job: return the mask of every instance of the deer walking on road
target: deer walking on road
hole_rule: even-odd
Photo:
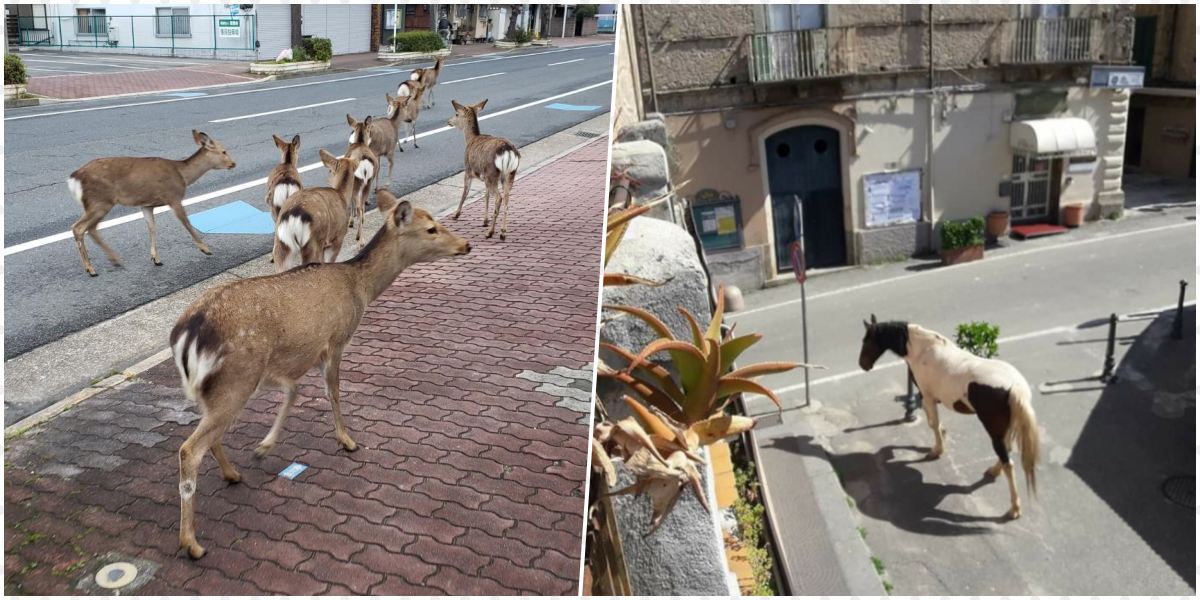
[[[116,157],[93,159],[71,174],[66,181],[72,196],[83,208],[84,214],[72,227],[72,232],[85,269],[90,276],[98,275],[89,258],[83,237],[86,232],[105,253],[113,265],[120,266],[120,258],[100,237],[96,226],[117,204],[141,207],[149,232],[152,262],[161,267],[156,245],[155,207],[168,205],[187,230],[202,253],[212,255],[210,250],[190,223],[182,202],[188,186],[212,169],[234,169],[236,163],[221,144],[203,132],[192,130],[193,138],[199,149],[187,159],[177,160],[154,157]]]
[[[202,419],[179,449],[181,515],[179,544],[195,560],[206,553],[195,537],[194,516],[198,469],[206,453],[213,453],[225,481],[240,482],[240,473],[228,460],[222,448],[223,435],[259,387],[275,385],[284,391],[284,400],[270,430],[255,452],[260,457],[272,451],[297,395],[297,381],[314,366],[320,366],[332,410],[335,438],[349,452],[358,447],[348,434],[341,415],[339,366],[342,353],[354,333],[368,304],[386,290],[403,270],[412,265],[470,253],[470,244],[435,221],[429,213],[397,199],[387,190],[378,190],[377,198],[385,223],[362,252],[348,262],[307,265],[281,273],[230,282],[208,290],[182,313],[168,338],[186,397],[196,402]]]
[[[479,133],[478,114],[487,103],[485,99],[473,105],[463,105],[454,100],[455,116],[448,121],[448,126],[461,129],[464,133],[466,144],[465,150],[464,185],[461,200],[453,218],[458,219],[474,178],[483,179],[486,187],[485,192],[484,227],[489,227],[488,210],[490,196],[496,194],[496,207],[486,237],[490,238],[494,234],[502,203],[505,209],[499,237],[503,241],[506,237],[507,214],[511,189],[519,164],[521,156],[515,145],[506,139]]]
[[[428,104],[424,104],[423,108],[431,108],[434,104],[433,89],[436,84],[441,72],[443,65],[444,57],[437,57],[434,67],[419,68],[412,71],[409,81],[416,81],[420,83],[422,88],[427,95]]]

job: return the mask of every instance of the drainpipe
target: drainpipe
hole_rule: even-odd
[[[929,111],[928,116],[928,133],[926,154],[927,166],[927,176],[929,192],[928,209],[927,215],[930,226],[929,235],[929,246],[931,250],[934,246],[934,231],[935,227],[934,210],[934,182],[933,173],[934,151],[935,115],[935,101],[936,103],[934,60],[935,60],[933,36],[934,22],[933,6],[931,3],[928,7],[929,14],[928,33],[929,61],[928,84],[930,92],[928,98]]]
[[[647,58],[646,69],[650,84],[651,104],[652,102],[653,112],[659,113],[659,107],[657,99],[655,79],[652,64],[652,53],[650,48],[645,19],[645,12],[644,5],[638,5],[643,43]]]

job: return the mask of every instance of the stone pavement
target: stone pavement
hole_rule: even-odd
[[[587,440],[587,395],[593,361],[607,137],[603,137],[516,181],[508,242],[482,238],[482,203],[469,204],[461,221],[445,224],[473,243],[470,257],[410,268],[368,309],[342,363],[345,417],[360,450],[347,454],[333,439],[331,417],[315,372],[302,381],[299,399],[273,455],[255,461],[251,451],[268,429],[282,395],[273,391],[254,398],[225,438],[226,451],[243,475],[241,484],[227,485],[212,459],[202,465],[197,504],[197,534],[209,554],[195,562],[178,553],[177,449],[199,419],[178,387],[178,374],[170,359],[5,442],[5,592],[9,594],[77,594],[106,562],[125,559],[155,572],[135,593],[241,595],[281,594],[573,594],[577,592]],[[309,467],[292,480],[276,475],[295,461]]]
[[[154,69],[81,75],[36,76],[30,78],[26,88],[29,93],[54,99],[81,99],[115,95],[186,89],[258,81],[258,77],[249,75],[247,62],[207,61],[201,64]],[[180,61],[194,63],[194,60]]]

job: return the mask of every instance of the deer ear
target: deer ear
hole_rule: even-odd
[[[458,103],[456,100],[452,100],[451,102],[456,111],[460,111],[464,108],[462,104]]]
[[[357,124],[356,120],[349,114],[347,114],[346,117],[347,122],[350,127],[354,128]]]
[[[275,144],[280,150],[287,150],[287,143],[285,142],[275,134],[272,134],[272,137]]]
[[[207,145],[210,141],[210,137],[206,134],[197,130],[192,130],[194,140],[197,144],[202,146]]]
[[[397,205],[394,211],[394,221],[397,226],[412,224],[413,210],[410,202],[406,201],[400,201]]]
[[[876,317],[874,313],[872,313],[871,316],[871,322],[872,324],[876,324],[877,322]]]
[[[484,99],[471,107],[477,112],[482,111],[489,99]]]
[[[388,190],[384,188],[376,189],[376,196],[379,212],[384,215],[397,206],[397,198]]]
[[[322,148],[319,152],[320,157],[324,165],[331,170],[335,169],[337,162],[337,158],[330,153],[326,150]]]
[[[292,140],[291,142],[291,146],[295,148],[299,148],[300,142],[300,137],[299,135],[295,135]]]

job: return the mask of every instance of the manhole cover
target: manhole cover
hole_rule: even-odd
[[[1182,506],[1193,509],[1196,507],[1195,500],[1195,476],[1174,476],[1166,479],[1162,485],[1162,492],[1167,499]]]
[[[96,573],[95,578],[96,583],[103,588],[108,589],[118,589],[126,586],[134,580],[138,573],[137,567],[130,563],[126,562],[116,562],[103,567]]]

